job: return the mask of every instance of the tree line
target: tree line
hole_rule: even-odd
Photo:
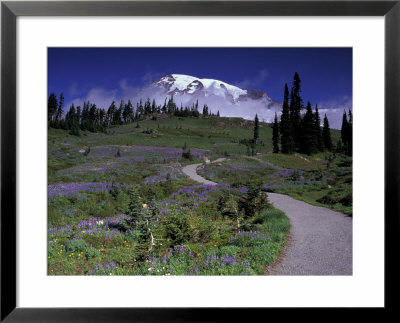
[[[169,98],[165,98],[163,105],[157,105],[155,99],[151,101],[149,97],[144,103],[142,99],[137,103],[135,109],[130,99],[126,104],[122,99],[118,108],[114,100],[107,110],[98,107],[89,101],[83,102],[83,107],[79,106],[75,107],[73,102],[64,118],[64,96],[62,92],[57,99],[57,94],[51,93],[48,99],[48,121],[49,127],[69,130],[72,135],[80,135],[80,130],[85,131],[96,132],[100,131],[105,132],[108,127],[116,125],[126,124],[142,120],[150,116],[156,119],[156,114],[165,114],[170,116],[187,117],[197,117],[220,116],[219,110],[215,116],[205,103],[201,114],[199,111],[199,105],[198,100],[190,106],[182,106],[178,107],[174,101],[173,96]]]
[[[352,117],[351,110],[349,110],[349,121],[345,110],[344,112],[341,135],[341,141],[339,141],[336,147],[333,147],[330,130],[329,121],[326,115],[324,115],[323,126],[321,130],[321,120],[317,104],[314,111],[309,100],[305,108],[301,95],[301,79],[296,71],[293,80],[289,97],[289,89],[286,83],[284,87],[284,98],[282,106],[282,114],[279,122],[276,112],[273,124],[273,133],[272,140],[274,153],[292,154],[296,152],[310,155],[318,152],[335,150],[351,156],[352,144]],[[305,110],[305,114],[301,112]]]

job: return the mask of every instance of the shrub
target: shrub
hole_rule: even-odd
[[[188,150],[184,150],[182,153],[182,158],[185,159],[191,160],[193,159],[193,155],[191,153],[189,148]]]
[[[258,186],[250,185],[246,194],[240,198],[238,203],[239,211],[244,213],[245,217],[251,217],[258,214],[263,210],[271,207],[266,193],[261,191],[261,188]]]
[[[352,204],[352,193],[347,194],[346,196],[339,200],[340,203],[345,206],[351,206]]]
[[[186,216],[182,215],[179,215],[175,213],[171,213],[170,215],[166,217],[164,225],[165,226],[166,238],[171,242],[170,246],[181,244],[190,239],[191,233],[189,222]]]
[[[300,179],[300,175],[298,171],[299,170],[295,170],[292,175],[288,176],[288,180],[295,182],[299,180]]]
[[[109,191],[109,192],[115,201],[117,199],[120,191],[117,185],[116,186],[114,182],[112,182],[111,187]]]
[[[69,133],[70,135],[79,136],[77,137],[81,136],[80,130],[78,126],[76,125],[74,125],[71,129]]]
[[[208,242],[211,239],[216,235],[217,231],[217,229],[211,220],[207,217],[202,217],[202,219],[197,229],[198,229],[198,241],[204,243]]]

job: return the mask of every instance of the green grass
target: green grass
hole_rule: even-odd
[[[126,235],[119,233],[108,239],[101,234],[90,234],[74,226],[72,231],[67,234],[53,234],[49,237],[50,241],[48,251],[48,271],[50,275],[85,275],[89,274],[102,275],[244,275],[252,274],[263,275],[266,267],[274,263],[285,245],[290,228],[289,220],[283,212],[273,208],[264,211],[258,216],[250,220],[251,231],[234,232],[231,221],[224,219],[211,222],[197,217],[187,217],[193,231],[204,230],[211,234],[206,237],[206,241],[197,242],[199,235],[192,235],[184,244],[169,248],[168,241],[163,238],[164,229],[161,224],[155,232],[157,244],[154,251],[148,261],[143,261],[141,255],[146,248],[139,241],[136,234]]]
[[[290,155],[279,154],[267,153],[267,154],[259,157],[261,160],[272,163],[272,164],[286,168],[296,169],[303,170],[313,170],[318,169],[326,165],[326,161],[322,158],[321,153],[317,155],[310,156],[298,154]]]
[[[158,157],[158,153],[146,155],[144,161],[133,161],[132,157],[141,157],[130,149],[130,145],[178,148],[178,152],[185,145],[191,149],[205,149],[205,155],[212,160],[226,156],[226,161],[206,166],[200,173],[205,177],[219,183],[227,183],[237,190],[233,194],[237,202],[241,195],[237,189],[252,183],[277,185],[274,191],[286,194],[315,205],[323,206],[351,214],[352,206],[348,203],[352,188],[351,158],[338,155],[328,166],[326,155],[322,153],[311,156],[272,154],[272,130],[269,124],[260,123],[260,140],[255,150],[256,156],[247,156],[247,147],[238,141],[252,138],[254,123],[238,118],[173,118],[139,121],[140,128],[136,128],[137,123],[109,128],[108,133],[83,132],[80,137],[72,136],[66,130],[48,129],[48,184],[91,182],[116,183],[130,186],[137,183],[142,201],[147,203],[153,200],[163,204],[154,231],[156,243],[152,252],[152,262],[143,262],[149,257],[148,246],[141,241],[138,232],[134,230],[129,234],[104,230],[88,234],[91,228],[77,228],[78,224],[91,218],[103,221],[127,212],[128,199],[127,189],[121,189],[116,197],[110,192],[94,192],[82,191],[70,196],[50,198],[48,202],[48,220],[50,232],[56,232],[49,235],[48,268],[50,275],[72,275],[103,274],[122,275],[181,275],[185,274],[216,275],[264,274],[265,267],[273,263],[285,245],[290,226],[288,218],[279,210],[269,208],[243,222],[241,229],[247,233],[243,236],[237,235],[236,220],[221,214],[218,208],[218,198],[226,193],[223,189],[212,192],[203,199],[196,200],[197,194],[172,195],[180,189],[198,184],[179,172],[184,165],[201,162],[200,158],[191,160],[182,158],[167,160]],[[177,218],[182,220],[181,226],[189,225],[179,241],[174,235]],[[296,170],[295,174],[280,176],[282,170]],[[161,183],[147,183],[153,177],[162,179]],[[185,246],[181,253],[175,250],[181,243]],[[338,138],[339,131],[332,131],[332,138]],[[87,156],[79,151],[91,149]],[[256,237],[248,236],[254,231],[258,232]],[[172,247],[171,251],[164,262],[165,254]],[[120,150],[120,157],[115,153]]]
[[[342,199],[347,197],[351,193],[352,187],[344,186],[340,186],[335,189],[330,189],[325,186],[316,185],[305,189],[303,187],[287,189],[276,190],[276,192],[289,195],[294,198],[308,203],[317,206],[324,207],[352,216],[352,205],[344,205],[338,201]],[[328,196],[332,195],[336,197],[336,203],[334,198],[330,203],[322,203],[318,201],[328,195]]]

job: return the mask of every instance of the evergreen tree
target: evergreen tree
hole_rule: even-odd
[[[272,137],[273,143],[273,153],[278,153],[279,151],[279,144],[278,146],[279,138],[279,127],[277,115],[275,112],[275,117],[273,127],[273,139]]]
[[[352,156],[352,118],[352,114],[351,110],[349,110],[348,115],[349,119],[348,124],[348,146],[347,155]]]
[[[153,99],[151,107],[151,113],[153,114],[157,112],[157,108],[156,104],[155,99]]]
[[[75,107],[73,103],[72,103],[69,110],[66,115],[65,118],[65,123],[67,128],[70,129],[71,129],[74,124],[75,124],[76,120],[75,111]]]
[[[165,98],[165,100],[161,110],[163,114],[167,113],[167,106],[166,102],[167,98]]]
[[[92,132],[96,132],[97,130],[97,109],[95,104],[91,104],[91,106],[89,110],[89,114],[88,119],[89,117],[89,123],[88,130]]]
[[[110,125],[114,124],[114,121],[115,113],[117,109],[115,104],[115,100],[114,102],[113,100],[107,111],[107,121],[108,125]]]
[[[49,126],[56,113],[58,106],[58,101],[56,95],[53,93],[52,92],[49,96],[48,101],[48,118]]]
[[[341,139],[344,144],[347,142],[348,130],[348,123],[346,111],[344,109],[342,120],[341,135]]]
[[[285,84],[284,93],[284,99],[282,109],[281,120],[280,124],[281,144],[281,151],[285,154],[289,154],[293,153],[294,147],[293,133],[292,129],[292,125],[290,117],[289,98],[289,93],[287,84]]]
[[[175,113],[176,109],[176,105],[173,98],[173,96],[172,94],[169,100],[168,99],[167,110],[168,114],[174,115],[173,114]]]
[[[129,228],[134,228],[141,219],[142,203],[138,190],[136,186],[132,186],[130,190],[129,191],[129,200],[127,213],[128,217],[127,222]]]
[[[299,76],[297,72],[295,72],[292,84],[291,92],[290,113],[290,117],[292,125],[293,137],[296,149],[300,149],[301,131],[301,110],[303,106],[303,102],[300,95],[301,89],[301,81]]]
[[[64,96],[62,92],[59,97],[57,111],[56,115],[56,119],[59,123],[61,121],[63,113]]]
[[[352,116],[350,111],[349,114],[350,121],[347,120],[347,116],[346,111],[344,111],[342,121],[341,135],[342,147],[342,151],[346,154],[350,156],[352,155]]]
[[[317,152],[317,145],[315,133],[315,126],[314,117],[311,106],[309,101],[306,108],[306,112],[302,120],[301,127],[300,148],[300,152],[305,154],[310,155]]]
[[[132,121],[133,117],[133,106],[130,100],[128,100],[128,103],[124,105],[123,113],[122,114],[124,122],[125,123],[130,123]]]
[[[259,137],[259,124],[258,115],[256,114],[254,122],[254,128],[253,137],[254,143],[257,143],[257,141]]]
[[[203,116],[208,116],[209,115],[208,108],[208,107],[205,103],[203,107],[203,113],[202,111]]]
[[[144,110],[144,114],[147,115],[151,114],[151,107],[150,98],[148,98],[145,103]]]
[[[106,121],[105,119],[106,113],[104,109],[98,109],[98,118],[99,116],[98,123],[99,125],[103,131],[106,126]]]
[[[327,117],[325,113],[324,120],[324,122],[322,134],[323,138],[324,146],[327,150],[332,151],[332,142],[331,138],[329,122]]]
[[[81,130],[87,130],[89,121],[88,117],[89,115],[89,102],[84,102],[81,117]]]
[[[115,125],[119,125],[122,124],[122,120],[121,118],[122,116],[124,103],[123,100],[121,100],[119,108],[115,110],[113,120]]]
[[[76,123],[79,127],[80,126],[81,118],[81,108],[79,105],[76,109]]]
[[[324,142],[322,137],[321,126],[321,122],[319,113],[318,108],[318,106],[316,106],[314,117],[315,123],[315,134],[316,138],[317,146],[318,151],[324,151]]]
[[[142,100],[141,98],[139,102],[137,105],[136,113],[137,117],[138,118],[139,118],[144,114],[144,110]]]

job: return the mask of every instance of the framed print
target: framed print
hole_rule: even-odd
[[[399,22],[400,4],[396,1],[210,1],[38,2],[4,1],[1,8],[2,34],[1,128],[2,138],[1,254],[1,319],[5,321],[107,321],[236,320],[251,313],[273,307],[393,307],[388,291],[397,279],[392,274],[393,237],[398,233],[398,194]]]

